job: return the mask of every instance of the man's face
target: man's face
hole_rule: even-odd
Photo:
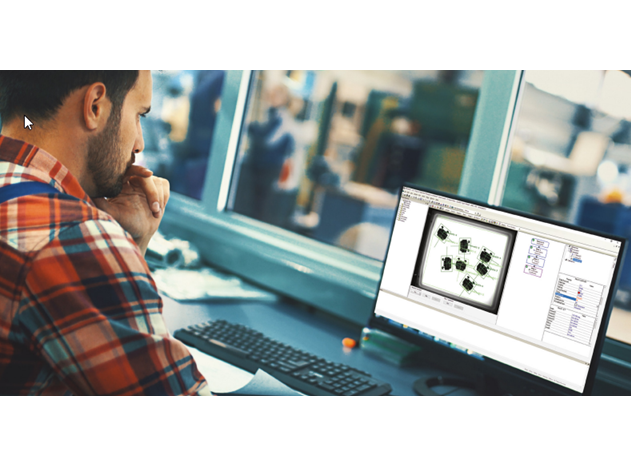
[[[104,197],[112,198],[117,196],[122,190],[125,172],[135,162],[135,153],[143,150],[144,146],[140,121],[141,115],[146,114],[150,109],[152,94],[152,79],[149,71],[140,71],[138,78],[134,86],[128,93],[120,110],[113,108],[108,119],[106,126],[101,132],[90,139],[88,145],[88,170],[91,175],[95,188],[95,198]]]

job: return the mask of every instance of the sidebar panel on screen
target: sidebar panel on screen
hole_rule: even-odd
[[[411,200],[403,192],[393,230],[382,280],[381,289],[406,297],[409,291],[409,282],[414,270],[421,238],[424,228],[428,210],[428,206]]]

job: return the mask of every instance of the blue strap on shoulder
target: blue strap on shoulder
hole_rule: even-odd
[[[27,182],[22,182],[5,186],[0,189],[0,204],[15,198],[35,194],[41,194],[45,193],[52,194],[59,194],[65,198],[73,198],[75,197],[62,193],[51,185],[41,182],[29,181]]]

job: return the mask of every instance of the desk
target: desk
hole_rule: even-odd
[[[282,301],[274,304],[249,302],[231,303],[223,302],[196,304],[182,304],[163,295],[164,305],[163,315],[168,329],[172,333],[181,328],[210,320],[223,319],[230,322],[243,324],[259,331],[269,337],[290,345],[313,353],[328,360],[348,365],[367,372],[376,378],[389,383],[393,389],[390,395],[409,396],[415,394],[412,388],[414,381],[421,377],[427,377],[446,374],[444,372],[425,366],[399,368],[357,348],[350,350],[342,346],[342,339],[346,337],[358,339],[361,328],[343,322],[326,314],[310,312],[299,306]],[[597,376],[593,394],[631,394],[627,392],[613,391]]]
[[[391,395],[415,395],[412,388],[413,382],[420,377],[438,375],[438,372],[428,368],[412,367],[400,368],[371,355],[358,348],[351,350],[342,347],[342,339],[348,336],[358,340],[361,329],[319,313],[313,313],[288,303],[282,302],[272,304],[262,303],[225,303],[183,304],[163,296],[164,304],[163,314],[168,328],[171,333],[181,328],[213,319],[221,319],[245,325],[257,330],[269,337],[310,352],[331,361],[345,364],[367,372],[376,378],[389,383],[393,388]]]

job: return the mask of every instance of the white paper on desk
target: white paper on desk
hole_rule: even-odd
[[[214,392],[214,394],[226,396],[227,395],[233,396],[237,395],[242,396],[302,396],[302,394],[292,389],[281,382],[261,369],[258,369],[253,378],[243,387],[235,391],[222,393]]]
[[[269,302],[277,301],[278,297],[274,294],[247,283],[236,277],[219,272],[209,268],[205,268],[198,270],[190,270],[170,268],[153,270],[152,276],[159,290],[173,299],[181,301],[199,301],[223,299],[230,300],[230,299],[251,300]]]
[[[200,351],[197,348],[186,345],[195,361],[198,369],[207,381],[211,392],[220,395],[252,395],[287,396],[302,395],[288,387],[270,375],[260,369],[254,376],[250,373]]]
[[[252,374],[200,351],[196,348],[191,346],[185,345],[188,349],[193,357],[199,370],[208,383],[211,392],[216,392],[220,393],[234,391],[244,386],[253,378]]]

